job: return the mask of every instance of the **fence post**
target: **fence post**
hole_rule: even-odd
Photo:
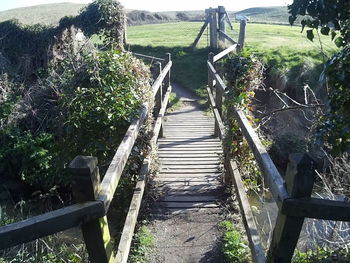
[[[96,157],[86,156],[78,156],[70,163],[68,168],[73,177],[73,195],[77,203],[96,200],[100,186],[100,179],[99,170],[97,166],[98,161]],[[108,224],[106,215],[104,217],[90,221],[87,223],[82,224],[81,228],[88,253],[90,261],[93,263],[108,263],[113,262],[114,258],[113,248],[110,236]]]
[[[170,80],[171,74],[171,68],[170,68],[165,78],[164,85],[165,86],[163,92],[163,94],[165,94],[168,88],[171,84]],[[166,53],[166,64],[168,64],[171,60],[171,53]]]
[[[246,26],[247,20],[243,19],[241,20],[240,21],[240,25],[239,38],[238,42],[239,46],[238,50],[241,51],[244,47],[245,42],[245,38]]]
[[[209,7],[209,12],[210,30],[210,47],[214,49],[217,49],[218,45],[217,44],[217,20],[216,9],[210,8]]]
[[[226,33],[226,27],[225,18],[226,14],[225,7],[223,6],[219,6],[218,9],[218,18],[219,30],[223,32],[224,33]],[[225,37],[221,36],[223,35],[219,33],[219,40],[221,45],[222,43],[223,47],[224,49],[225,47]]]
[[[159,84],[161,85],[155,95],[155,99],[154,116],[157,117],[158,117],[159,112],[162,106],[162,94],[163,84]],[[154,66],[155,66],[155,78],[159,78],[158,77],[162,70],[162,65],[160,62],[156,62]]]
[[[286,216],[279,211],[270,246],[267,255],[267,263],[287,263],[291,262],[295,248],[297,244],[304,220],[305,219],[300,217]],[[287,167],[286,178],[285,176],[286,185],[290,198],[295,198],[310,197],[313,187],[315,177],[314,164],[313,160],[306,154],[298,153],[289,155],[289,162]]]
[[[213,79],[212,74],[209,68],[209,65],[208,68],[208,86],[210,89],[212,93],[213,91]],[[208,55],[208,60],[214,67],[215,69],[214,60],[214,53],[212,52],[211,51]]]

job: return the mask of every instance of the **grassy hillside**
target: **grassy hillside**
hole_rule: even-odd
[[[82,8],[86,6],[85,4],[63,3],[56,4],[51,4],[39,5],[28,7],[18,8],[0,12],[0,22],[11,19],[16,18],[21,22],[25,24],[34,24],[39,23],[48,25],[57,24],[62,17],[67,16],[73,15],[73,16],[77,15]]]
[[[58,4],[48,4],[14,9],[0,12],[0,22],[13,18],[17,18],[21,22],[25,24],[31,24],[40,23],[48,25],[53,24],[57,24],[61,17],[72,15],[77,15],[79,11],[86,5],[82,4],[64,3],[60,3]],[[128,10],[128,20],[129,24],[148,24],[169,22],[173,22],[179,19],[177,15],[179,13],[184,13],[186,18],[193,20],[204,19],[205,15],[204,10],[199,10],[179,12],[178,11],[160,12],[156,13],[152,12],[135,10]],[[257,7],[247,9],[237,12],[230,11],[229,13],[232,19],[237,15],[242,15],[249,16],[251,22],[287,24],[288,22],[288,13],[286,7]]]
[[[288,24],[288,19],[289,15],[288,12],[287,7],[278,6],[276,7],[258,7],[245,9],[238,12],[232,13],[229,15],[233,16],[238,15],[247,16],[250,18],[250,22],[271,23],[275,23]]]

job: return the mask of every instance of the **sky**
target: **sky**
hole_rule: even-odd
[[[222,5],[226,7],[226,10],[238,11],[247,8],[251,7],[270,6],[280,6],[290,4],[293,0],[196,0],[198,1],[185,0],[119,0],[125,8],[130,9],[134,9],[152,11],[170,11],[193,10],[201,10],[205,9],[209,7],[215,7]],[[85,3],[89,3],[93,0],[0,0],[0,11],[21,7],[43,4],[56,3],[62,2]]]

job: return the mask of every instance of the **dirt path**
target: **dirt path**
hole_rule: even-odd
[[[156,240],[155,251],[152,262],[182,263],[199,262],[222,262],[220,247],[220,235],[217,224],[224,220],[223,211],[221,204],[223,194],[222,177],[222,166],[220,157],[222,150],[220,140],[214,136],[214,119],[205,115],[196,102],[196,97],[175,85],[175,91],[183,100],[182,107],[166,115],[164,127],[164,137],[158,140],[160,164],[159,171],[153,182],[154,188],[155,201],[151,210],[150,221],[150,228]]]

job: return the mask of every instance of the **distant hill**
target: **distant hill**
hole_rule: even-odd
[[[277,6],[275,7],[258,7],[245,9],[238,12],[230,13],[231,18],[232,17],[238,15],[244,16],[248,16],[250,18],[250,22],[270,23],[275,24],[275,23],[280,24],[288,24],[288,18],[289,16],[288,11],[286,6]]]
[[[19,8],[0,12],[0,22],[13,18],[17,18],[21,22],[25,24],[34,24],[39,23],[49,25],[56,25],[60,19],[65,16],[74,16],[78,14],[80,10],[86,6],[86,4],[76,4],[66,2],[68,3],[50,4]],[[128,16],[128,24],[132,25],[169,22],[181,20],[203,20],[205,15],[204,10],[192,11],[184,11],[154,12],[135,10],[127,10]],[[242,15],[250,17],[250,22],[270,23],[287,24],[288,22],[288,16],[287,7],[255,7],[236,12],[228,12],[231,18],[233,18],[237,15]]]
[[[27,7],[13,9],[0,12],[0,22],[14,18],[18,19],[21,23],[28,24],[34,24],[38,23],[42,24],[51,25],[58,24],[59,20],[63,17],[72,15],[73,16],[77,15],[82,8],[86,6],[86,4],[62,3],[56,4],[49,4],[39,5]]]

